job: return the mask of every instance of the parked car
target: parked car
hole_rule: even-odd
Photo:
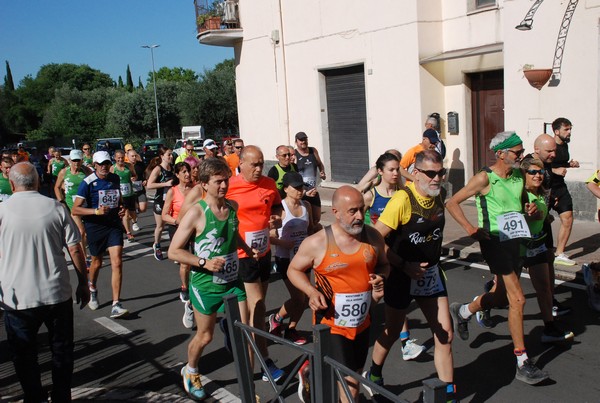
[[[114,152],[117,150],[124,150],[125,144],[122,138],[101,138],[103,139],[98,139],[96,144],[95,151],[107,151],[110,155],[114,162]]]
[[[147,165],[152,159],[158,155],[158,149],[165,146],[165,143],[163,139],[154,139],[145,141],[142,147],[141,151],[141,155],[143,163]]]

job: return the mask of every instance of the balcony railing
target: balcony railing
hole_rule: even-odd
[[[196,22],[198,34],[202,34],[206,31],[240,29],[239,7],[238,0],[195,0]]]

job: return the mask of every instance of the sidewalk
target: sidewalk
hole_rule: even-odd
[[[555,265],[556,278],[565,281],[572,281],[579,277],[578,281],[582,283],[581,272],[581,264],[593,261],[600,261],[600,226],[598,222],[576,220],[565,252],[579,264],[573,266]],[[448,256],[471,261],[483,261],[478,244],[475,240],[466,236],[466,231],[447,213],[444,234],[443,253]],[[324,214],[321,221],[325,224],[331,223],[333,219],[330,209],[332,196],[335,188],[320,187],[319,191],[322,201]],[[462,204],[466,217],[473,223],[477,223],[477,212],[474,200],[469,200]],[[552,225],[555,241],[560,225],[558,215],[554,213],[555,219]]]

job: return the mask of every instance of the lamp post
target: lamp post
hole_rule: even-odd
[[[151,50],[152,67],[153,75],[153,82],[154,90],[155,108],[156,112],[157,128],[158,138],[161,138],[160,130],[159,115],[158,105],[157,98],[157,92],[156,85],[155,72],[154,61],[153,52],[154,48],[156,48],[160,46],[161,45],[142,45],[141,48],[146,48]]]

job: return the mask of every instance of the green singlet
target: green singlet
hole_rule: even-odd
[[[490,191],[485,195],[480,194],[476,196],[476,203],[478,215],[478,226],[485,229],[492,235],[499,236],[499,230],[497,222],[497,217],[503,214],[511,212],[523,212],[523,207],[521,203],[521,198],[524,184],[524,180],[520,169],[513,169],[512,174],[507,178],[501,178],[487,167],[483,169],[487,174],[490,185]]]
[[[72,210],[74,202],[74,198],[77,193],[80,184],[86,176],[86,175],[83,171],[79,171],[75,174],[72,173],[70,168],[67,168],[65,172],[64,179],[65,197],[65,201],[70,210]]]
[[[134,195],[132,181],[132,175],[130,170],[127,165],[121,171],[115,163],[114,168],[114,173],[118,175],[120,179],[120,188],[122,197],[130,197]]]
[[[12,190],[8,178],[4,178],[3,174],[0,173],[0,202],[8,200],[8,199],[12,194]]]
[[[67,164],[62,160],[58,160],[54,159],[51,162],[51,174],[56,178],[62,169],[64,169]]]

